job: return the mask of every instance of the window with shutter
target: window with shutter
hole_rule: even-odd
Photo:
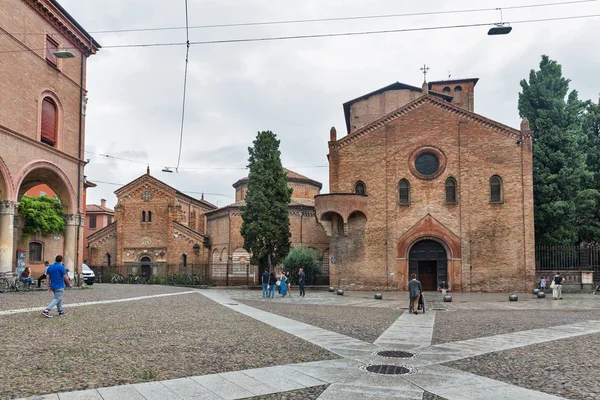
[[[107,225],[110,225],[112,222],[112,216],[108,215],[110,216],[107,216]]]
[[[455,179],[450,177],[446,181],[445,185],[446,203],[452,204],[456,204],[457,202],[456,180]]]
[[[409,205],[410,203],[410,186],[409,182],[405,179],[404,179],[399,182],[398,186],[399,198],[399,204],[402,205]]]
[[[503,201],[502,179],[499,176],[495,175],[490,178],[490,202],[493,203],[502,203]]]
[[[89,228],[91,229],[95,229],[96,227],[97,221],[97,217],[95,215],[91,215],[93,216],[90,216],[89,224]]]
[[[58,43],[54,40],[48,35],[46,37],[46,60],[55,66],[57,65],[57,59],[55,54],[53,53],[57,52],[58,48]]]
[[[42,260],[42,244],[38,242],[33,242],[29,243],[29,261],[32,262],[41,262]]]
[[[51,146],[55,146],[57,137],[57,106],[51,98],[47,97],[43,99],[42,106],[41,131],[41,142],[45,143]]]

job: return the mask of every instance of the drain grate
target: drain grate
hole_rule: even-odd
[[[415,356],[414,354],[408,352],[402,351],[395,351],[387,350],[385,351],[380,351],[376,354],[383,357],[394,358],[411,358]]]
[[[367,367],[366,366],[366,370],[373,373],[382,374],[389,374],[393,375],[400,374],[406,374],[411,371],[407,368],[402,366],[392,365],[371,365]]]

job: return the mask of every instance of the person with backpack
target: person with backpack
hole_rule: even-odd
[[[62,264],[63,257],[61,255],[57,255],[55,259],[55,263],[49,266],[47,270],[47,275],[48,291],[54,293],[54,298],[44,310],[42,315],[48,318],[54,317],[49,313],[55,305],[58,311],[58,316],[66,316],[67,314],[63,308],[62,300],[65,286],[71,287],[72,285],[64,266]]]

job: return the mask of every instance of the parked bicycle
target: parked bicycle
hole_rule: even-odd
[[[5,292],[13,290],[16,291],[22,291],[25,287],[25,283],[17,279],[17,275],[11,271],[7,272],[0,273],[0,292]]]
[[[120,274],[114,274],[111,279],[111,283],[124,283],[124,277]]]

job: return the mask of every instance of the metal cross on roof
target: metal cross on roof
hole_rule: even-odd
[[[426,82],[426,75],[428,71],[430,68],[425,65],[427,64],[425,64],[419,69],[423,72],[424,76],[424,82]]]

